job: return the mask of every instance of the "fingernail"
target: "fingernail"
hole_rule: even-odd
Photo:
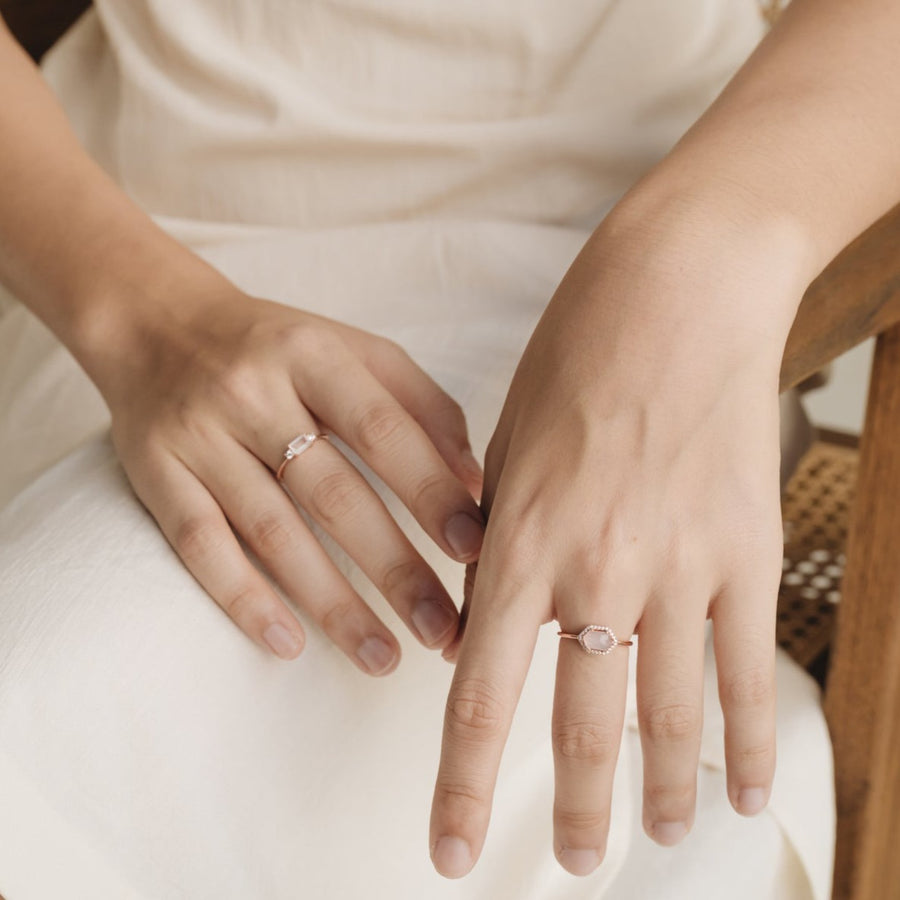
[[[376,675],[382,674],[392,667],[396,659],[396,651],[381,638],[372,636],[363,641],[357,650],[357,655],[371,674]]]
[[[445,534],[447,541],[458,558],[463,559],[469,558],[479,551],[483,538],[483,526],[481,522],[477,521],[469,515],[464,513],[457,513],[450,517],[446,525]]]
[[[461,838],[454,836],[444,836],[436,842],[432,856],[434,866],[440,874],[448,878],[459,878],[467,874],[472,866],[472,854],[468,843]]]
[[[293,659],[298,655],[302,647],[302,641],[280,623],[271,623],[262,634],[265,641],[275,654],[284,659]]]
[[[463,467],[475,477],[479,479],[483,478],[483,471],[481,466],[478,461],[469,448],[465,448],[460,455],[460,459]]]
[[[569,873],[579,876],[586,876],[595,870],[601,861],[599,853],[592,849],[562,849],[558,857],[561,864]]]
[[[431,599],[424,599],[417,603],[411,615],[411,620],[426,644],[431,645],[438,643],[450,630],[454,623],[456,616],[443,605]]]
[[[767,793],[764,788],[756,787],[742,789],[739,794],[737,806],[740,813],[746,816],[755,816],[765,808],[767,801]]]
[[[685,823],[681,822],[662,822],[655,824],[652,828],[652,837],[659,843],[665,846],[674,846],[684,838],[687,833],[687,827]]]

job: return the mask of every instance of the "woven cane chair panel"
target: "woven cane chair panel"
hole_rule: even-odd
[[[826,651],[833,631],[836,605],[840,600],[849,514],[854,495],[858,465],[858,452],[855,447],[827,440],[818,440],[803,458],[788,485],[782,500],[785,537],[783,572],[779,594],[777,620],[777,641],[802,665],[808,669]]]

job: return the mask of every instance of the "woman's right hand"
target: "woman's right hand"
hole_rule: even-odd
[[[0,281],[52,329],[98,386],[111,409],[114,443],[135,490],[195,577],[248,635],[286,659],[298,655],[304,640],[300,623],[241,548],[240,537],[287,596],[308,613],[362,670],[378,675],[392,670],[400,656],[397,641],[343,578],[274,477],[288,442],[302,433],[328,430],[344,440],[399,497],[443,550],[462,563],[477,558],[484,522],[471,495],[480,492],[481,472],[468,450],[465,424],[458,406],[390,341],[271,302],[248,297],[155,225],[83,151],[46,84],[0,19],[0,83],[5,86],[0,121]],[[296,500],[349,554],[426,646],[444,649],[457,633],[458,615],[445,589],[397,526],[365,479],[329,441],[319,441],[285,470],[286,486]]]
[[[130,321],[127,338],[111,351],[97,382],[111,409],[114,444],[133,487],[189,570],[246,634],[284,659],[294,658],[304,646],[304,632],[297,619],[242,549],[240,538],[288,597],[312,618],[360,669],[374,676],[395,669],[401,653],[396,638],[343,577],[275,477],[288,442],[300,434],[326,431],[339,437],[393,490],[430,536],[453,559],[468,563],[478,558],[484,523],[474,498],[480,493],[481,471],[470,451],[464,417],[458,405],[395,344],[385,339],[281,304],[248,296],[222,279],[217,279],[162,309],[146,312],[139,332]],[[398,526],[366,479],[331,442],[322,440],[285,468],[283,482],[298,505],[349,554],[425,647],[445,649],[456,636],[459,614],[444,587]]]

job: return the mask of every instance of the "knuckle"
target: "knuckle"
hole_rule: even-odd
[[[421,581],[420,572],[420,563],[414,559],[406,559],[393,563],[386,568],[381,578],[381,587],[385,593],[392,594],[406,592],[413,593],[419,586]]]
[[[701,715],[699,710],[694,706],[687,704],[672,704],[655,707],[643,712],[640,723],[643,730],[648,739],[652,741],[680,741],[698,736],[701,728]]]
[[[251,545],[258,554],[265,558],[277,557],[289,550],[294,543],[294,538],[291,531],[278,516],[271,514],[264,514],[254,521],[249,527],[247,537]]]
[[[495,548],[495,560],[501,570],[509,573],[518,572],[530,581],[538,568],[535,564],[539,559],[547,545],[547,528],[536,516],[530,515],[526,512],[506,510],[503,516],[497,515],[490,521],[493,528],[493,544]]]
[[[316,321],[305,321],[294,324],[285,330],[284,337],[291,350],[295,352],[303,358],[315,360],[330,359],[344,347],[342,340],[333,330]]]
[[[242,420],[250,429],[265,428],[271,416],[271,392],[265,386],[265,375],[259,361],[248,359],[234,362],[228,366],[222,374],[214,390],[219,407],[228,414],[235,410],[240,410]],[[198,416],[194,415],[191,429],[194,433],[199,426]]]
[[[351,600],[345,599],[336,601],[329,606],[322,615],[321,620],[321,625],[325,632],[332,636],[337,634],[344,629],[348,620],[352,617],[355,609],[355,603]]]
[[[759,707],[771,703],[774,698],[774,687],[772,679],[769,674],[760,668],[750,668],[727,679],[724,684],[723,701],[729,707],[738,709]]]
[[[664,811],[674,815],[678,818],[685,817],[694,808],[695,788],[693,784],[682,784],[678,785],[666,784],[645,785],[644,792],[646,803],[656,811]]]
[[[173,543],[177,553],[189,568],[196,564],[204,562],[221,554],[227,544],[227,535],[223,526],[217,520],[202,516],[188,517],[178,525],[174,534]]]
[[[233,404],[242,409],[248,406],[255,408],[261,400],[258,374],[254,366],[245,361],[237,361],[231,363],[221,374],[219,378],[219,386],[224,398],[228,403]]]
[[[557,804],[554,813],[555,823],[558,829],[568,832],[606,832],[609,827],[609,812],[574,809]]]
[[[365,451],[371,452],[384,449],[385,445],[389,446],[395,443],[401,438],[406,422],[406,417],[402,410],[397,405],[386,403],[377,403],[368,406],[361,412],[357,421],[355,430],[360,447]]]
[[[302,397],[313,386],[342,376],[348,360],[348,348],[342,338],[333,330],[315,321],[299,323],[289,328],[283,337],[285,350],[290,359],[300,361],[294,371],[294,377]]]
[[[440,800],[445,806],[464,807],[483,806],[486,801],[486,796],[475,784],[458,781],[443,781],[438,784],[437,792]]]
[[[443,493],[446,486],[446,479],[439,473],[432,472],[419,478],[412,486],[410,490],[410,501],[412,505],[417,507],[428,505],[429,497],[438,496]]]
[[[774,761],[774,748],[769,744],[735,748],[729,755],[732,763],[742,770],[757,770],[770,768]]]
[[[313,513],[321,520],[327,523],[337,522],[347,517],[358,509],[364,500],[365,492],[357,477],[350,472],[341,469],[323,476],[312,488],[310,499]]]
[[[232,620],[239,624],[248,620],[258,601],[258,592],[250,585],[243,585],[237,587],[222,603],[223,608]]]
[[[215,427],[205,403],[208,398],[197,394],[172,397],[170,409],[165,411],[160,436],[165,433],[182,438],[186,436],[193,441],[202,442],[209,441]],[[214,392],[224,394],[225,388],[220,384],[213,389],[213,400],[222,400]],[[224,403],[232,403],[229,399]]]
[[[376,336],[371,346],[380,357],[389,363],[394,363],[405,364],[412,363],[412,359],[402,345],[392,339],[382,336]]]
[[[466,419],[461,405],[441,389],[433,405],[435,416],[442,422],[450,433],[463,437],[466,432]]]
[[[585,762],[598,765],[612,761],[617,753],[618,741],[610,728],[599,722],[575,722],[558,723],[553,730],[553,744],[558,756],[568,761]]]
[[[701,543],[680,531],[677,531],[668,535],[663,552],[666,568],[670,581],[687,592],[694,587],[697,577],[696,573],[703,570],[703,566],[708,552]]]
[[[504,718],[500,699],[493,688],[483,680],[474,678],[460,680],[451,690],[446,707],[446,725],[458,736],[483,741],[491,740],[501,735]]]

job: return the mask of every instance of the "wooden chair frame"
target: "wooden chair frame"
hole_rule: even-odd
[[[825,708],[834,750],[837,811],[837,832],[833,900],[883,900],[900,897],[900,584],[900,398],[900,206],[896,207],[846,248],[810,286],[803,299],[786,346],[782,369],[781,388],[788,388],[866,338],[877,335],[865,423],[860,446],[860,466],[848,537],[847,558],[826,685]]]
[[[900,897],[900,693],[900,489],[900,245],[900,205],[848,246],[807,290],[786,345],[781,376],[781,390],[792,387],[862,340],[878,335],[862,441],[859,477],[848,542],[847,561],[826,688],[825,707],[834,749],[838,820],[833,900],[882,900]],[[88,0],[0,0],[0,15],[36,60],[89,5]]]

